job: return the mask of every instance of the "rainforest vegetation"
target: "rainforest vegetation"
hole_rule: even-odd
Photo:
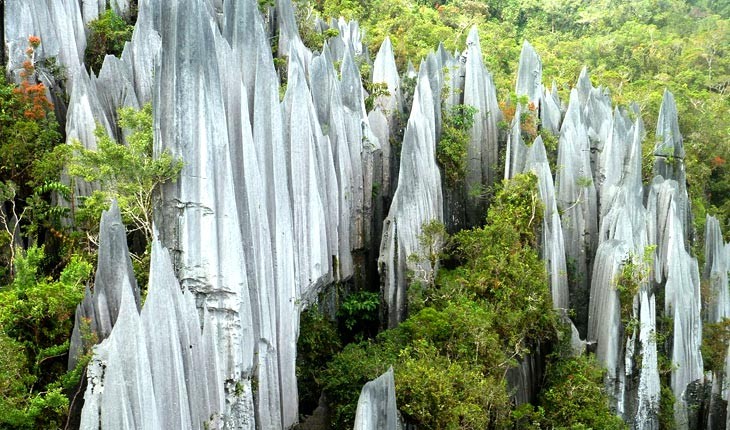
[[[611,429],[625,426],[611,411],[603,386],[603,370],[592,356],[571,357],[563,319],[553,312],[543,264],[536,250],[542,210],[533,176],[525,175],[497,185],[483,225],[449,236],[439,224],[424,226],[423,241],[439,244],[432,251],[442,266],[429,285],[413,284],[409,291],[409,318],[397,328],[385,330],[381,323],[379,285],[359,285],[341,297],[339,310],[328,314],[315,305],[302,313],[297,366],[302,414],[311,414],[323,395],[331,410],[332,429],[351,427],[361,385],[394,366],[398,406],[405,420],[424,429],[513,428]],[[152,160],[152,106],[119,111],[121,131],[98,128],[98,151],[88,151],[67,140],[38,72],[64,75],[52,60],[36,60],[35,52],[44,41],[30,36],[23,70],[0,72],[0,429],[63,428],[79,390],[89,350],[73,370],[66,367],[74,310],[93,279],[100,214],[114,197],[119,200],[140,286],[146,285],[151,231],[151,197],[160,183],[176,179],[183,162],[165,154]],[[694,214],[693,248],[700,259],[706,212],[719,218],[726,236],[730,229],[730,3],[720,0],[548,0],[296,0],[298,23],[306,45],[318,51],[327,37],[315,31],[314,17],[339,17],[358,20],[366,31],[366,43],[372,57],[386,36],[391,37],[401,73],[442,42],[448,50],[463,50],[469,28],[478,26],[486,65],[493,75],[503,107],[509,109],[522,40],[528,39],[543,59],[543,81],[553,82],[564,101],[584,65],[589,68],[594,83],[607,87],[618,105],[638,102],[647,130],[644,146],[645,181],[650,178],[655,123],[664,88],[675,92],[686,153],[687,182]],[[97,72],[106,54],[119,55],[134,23],[134,16],[121,18],[108,11],[89,25],[86,65]],[[436,156],[449,182],[463,181],[465,132],[474,114],[467,105],[445,112],[445,133]],[[514,409],[505,379],[518,359],[538,351],[547,357],[541,391],[531,403]],[[707,370],[721,368],[729,335],[726,324],[711,327],[704,348]],[[76,195],[87,184],[97,184],[90,196]],[[365,77],[364,87],[382,92]],[[671,429],[671,412],[661,421]]]

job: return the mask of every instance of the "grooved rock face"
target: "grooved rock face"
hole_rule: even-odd
[[[354,430],[398,430],[399,421],[396,400],[393,369],[391,366],[388,371],[379,377],[365,384],[361,392],[358,402],[356,413]]]
[[[570,286],[571,304],[579,313],[576,325],[581,333],[585,333],[587,315],[579,312],[587,307],[593,257],[597,244],[597,199],[590,161],[590,146],[585,125],[580,114],[580,93],[573,88],[570,98],[569,106],[562,124],[558,150],[558,164],[562,168],[557,172],[556,185],[557,206],[562,213],[561,217],[566,253],[566,261],[572,274],[573,281]]]
[[[434,127],[436,120],[434,109],[434,96],[428,78],[427,67],[424,62],[421,67],[410,117],[406,129],[402,148],[398,184],[388,216],[384,223],[379,262],[385,299],[387,305],[388,325],[394,327],[405,318],[407,302],[406,295],[408,283],[408,271],[414,273],[415,279],[425,280],[434,269],[424,254],[419,238],[423,225],[433,220],[442,221],[442,197],[440,172],[435,160],[436,134]]]
[[[473,27],[468,35],[467,42],[464,88],[464,104],[473,107],[478,110],[474,116],[474,124],[470,132],[470,140],[467,151],[468,162],[465,185],[468,195],[479,195],[481,190],[494,184],[497,179],[496,171],[498,163],[497,123],[503,118],[496,99],[496,90],[491,75],[483,64],[479,37],[476,27]],[[466,217],[468,225],[476,225],[483,221],[486,207],[483,201],[477,197],[469,197],[467,201]]]
[[[560,221],[560,217],[557,205],[554,184],[542,138],[538,136],[530,148],[524,171],[530,171],[538,177],[538,188],[541,200],[544,206],[541,247],[542,251],[541,256],[545,263],[552,295],[553,307],[560,309],[568,309],[569,293],[567,279],[567,270],[565,260],[565,251],[562,227]]]
[[[100,341],[108,337],[118,318],[122,303],[122,299],[128,289],[133,299],[135,307],[139,310],[140,302],[140,292],[134,275],[131,258],[128,251],[126,233],[117,202],[113,201],[109,210],[103,212],[101,218],[97,267],[93,294],[87,286],[82,303],[77,306],[74,326],[69,348],[69,359],[68,368],[73,369],[84,349],[90,347],[84,337],[94,335]]]

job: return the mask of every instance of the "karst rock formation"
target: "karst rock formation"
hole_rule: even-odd
[[[722,371],[705,373],[700,349],[703,325],[730,317],[728,285],[730,250],[714,217],[706,219],[705,264],[701,270],[689,247],[694,235],[684,168],[684,151],[673,93],[665,91],[656,129],[652,180],[642,183],[642,141],[647,138],[638,107],[614,107],[608,89],[594,86],[585,68],[564,100],[543,84],[541,57],[527,41],[522,48],[514,92],[528,103],[518,102],[512,122],[507,124],[497,102],[497,88],[483,60],[478,31],[472,28],[461,53],[448,53],[442,46],[399,75],[390,39],[385,38],[366,78],[389,89],[368,112],[359,64],[370,61],[357,22],[317,21],[317,29],[337,28],[339,32],[314,53],[300,39],[291,2],[279,0],[263,14],[254,0],[139,0],[136,26],[120,58],[107,56],[98,74],[88,71],[83,61],[89,22],[104,12],[107,1],[53,0],[5,0],[4,35],[8,74],[18,79],[29,34],[43,39],[38,58],[55,58],[65,71],[66,80],[41,72],[68,138],[94,150],[97,123],[123,144],[125,136],[117,129],[117,108],[153,105],[155,155],[166,151],[184,163],[180,177],[157,192],[148,295],[142,305],[116,203],[101,218],[97,279],[77,309],[69,365],[75,366],[89,330],[99,335],[88,370],[81,421],[82,429],[288,429],[299,421],[295,365],[300,313],[329,285],[377,273],[385,306],[384,324],[393,328],[408,315],[408,284],[429,281],[437,269],[422,247],[421,226],[436,219],[450,232],[483,223],[488,205],[483,193],[499,179],[534,172],[545,211],[539,244],[555,309],[571,309],[574,352],[591,348],[607,371],[606,385],[616,412],[635,429],[659,429],[660,382],[657,329],[660,320],[671,324],[668,346],[675,419],[679,429],[697,428],[699,422],[710,422],[713,429],[726,428],[730,360]],[[467,174],[460,185],[447,183],[434,155],[443,129],[442,109],[462,104],[477,108],[469,135]],[[364,386],[357,409],[356,429],[399,429],[393,369]],[[516,403],[533,400],[539,378],[539,357],[527,356],[507,377]],[[641,272],[629,294],[616,288],[627,264]],[[114,0],[109,6],[120,15],[130,14],[130,1]],[[415,81],[411,106],[406,107],[405,81]],[[525,129],[524,118],[539,123],[540,135]],[[77,183],[77,195],[89,194],[95,184]]]

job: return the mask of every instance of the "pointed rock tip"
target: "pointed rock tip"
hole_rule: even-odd
[[[478,29],[476,25],[473,25],[471,28],[467,37],[467,46],[474,44],[478,45],[480,41]]]

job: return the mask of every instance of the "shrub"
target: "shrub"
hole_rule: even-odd
[[[122,53],[125,43],[131,40],[133,30],[133,26],[128,24],[111,9],[108,9],[96,19],[89,23],[90,32],[85,53],[85,62],[91,71],[98,73],[102,66],[105,56],[109,54],[119,57]]]
[[[477,111],[475,107],[463,105],[456,105],[448,109],[443,110],[443,121],[441,137],[437,145],[436,152],[436,159],[441,167],[447,184],[453,186],[464,180],[466,174],[468,158],[467,157],[470,135],[470,131],[474,122],[474,116]]]
[[[379,292],[359,291],[348,296],[341,305],[337,312],[337,316],[342,326],[343,337],[347,339],[355,339],[362,340],[362,338],[372,335],[370,328],[377,325],[379,316],[380,296]]]
[[[720,321],[715,323],[703,323],[703,331],[701,351],[704,362],[705,369],[714,372],[719,375],[722,374],[724,368],[728,346],[730,343],[730,318],[725,318]]]
[[[65,376],[69,343],[68,337],[73,325],[74,309],[83,296],[85,280],[90,277],[92,266],[78,257],[73,256],[56,281],[43,277],[38,269],[45,258],[44,248],[31,248],[17,258],[14,282],[0,290],[0,351],[0,402],[0,426],[21,429],[50,428],[60,428],[65,420],[69,402],[63,391],[78,382],[80,374],[77,370],[69,376]]]
[[[296,370],[299,399],[302,412],[310,412],[316,408],[320,396],[322,373],[326,367],[326,363],[343,347],[334,323],[326,318],[316,306],[302,312],[300,318],[300,332],[297,342],[297,351]]]
[[[546,387],[541,394],[540,399],[541,405],[544,412],[544,428],[563,428],[623,429],[627,428],[621,419],[610,410],[608,397],[603,386],[603,380],[605,372],[593,356],[582,356],[560,360],[549,363],[546,372]]]

